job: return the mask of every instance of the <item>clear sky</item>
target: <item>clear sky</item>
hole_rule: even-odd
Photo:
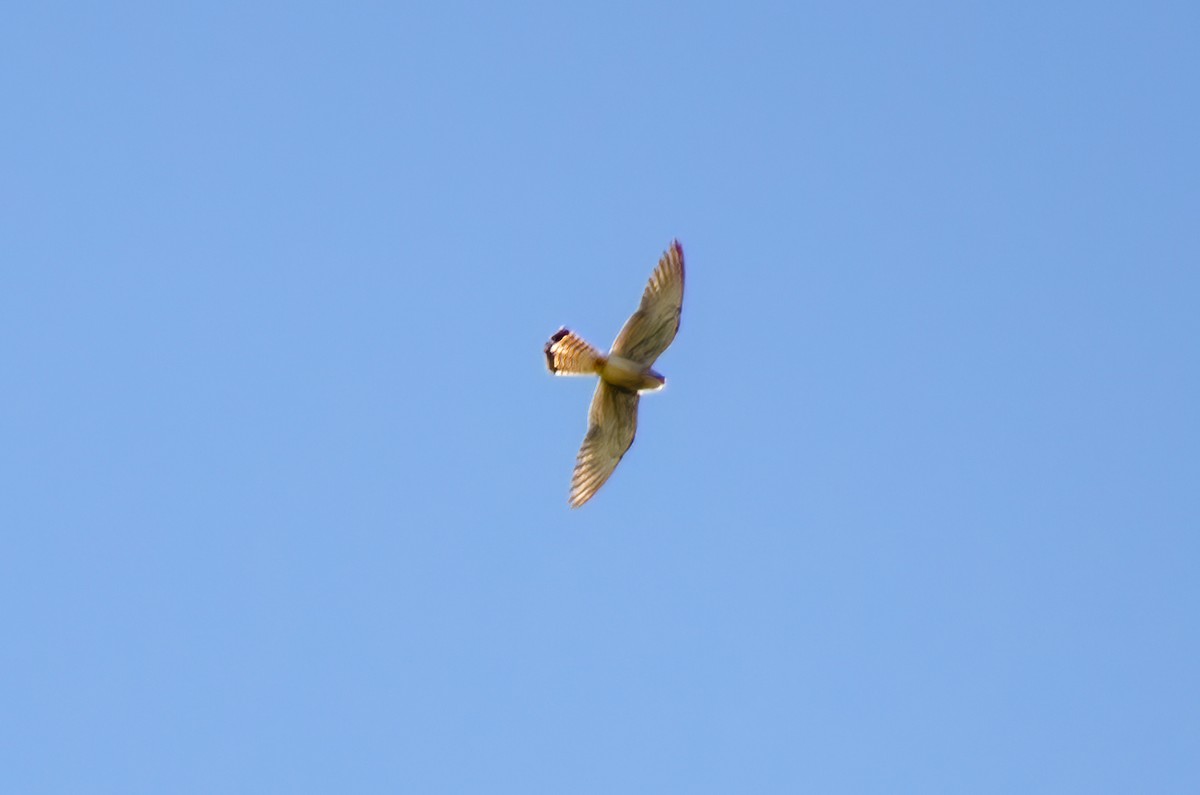
[[[1200,8],[1194,3],[1062,3],[81,3],[11,5],[0,16],[0,484],[0,790],[7,793],[461,792],[470,793],[1194,793],[1200,790],[1200,100]],[[634,306],[661,251],[678,236],[688,258],[681,334],[658,364],[669,386],[643,399],[638,439],[609,484],[582,510],[568,511],[566,496],[593,383],[548,375],[541,346],[561,324],[606,347]]]

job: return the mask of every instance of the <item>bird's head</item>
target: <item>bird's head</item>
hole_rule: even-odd
[[[642,376],[643,384],[638,388],[639,393],[644,392],[656,391],[661,389],[665,386],[666,378],[656,371],[650,368],[646,368],[643,372]]]

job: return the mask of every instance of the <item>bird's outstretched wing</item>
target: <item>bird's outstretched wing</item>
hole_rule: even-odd
[[[620,460],[632,444],[636,431],[639,398],[638,393],[613,386],[601,380],[595,392],[589,412],[589,427],[578,456],[572,478],[569,507],[576,508],[590,500],[612,474]]]
[[[684,287],[684,260],[682,246],[675,240],[661,258],[646,287],[639,307],[625,324],[613,344],[611,353],[650,366],[673,341],[679,326]]]

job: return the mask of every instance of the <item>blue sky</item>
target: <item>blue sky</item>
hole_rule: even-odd
[[[1200,312],[1199,14],[1194,3],[443,4],[37,4],[6,9],[0,39],[2,93],[0,459],[0,790],[25,793],[396,792],[580,793],[691,792],[1194,792],[1200,789],[1200,496]],[[565,499],[593,385],[546,374],[541,345],[562,324],[605,346],[634,307],[660,252],[677,236],[687,252],[688,282],[680,336],[658,363],[669,387],[643,399],[638,439],[610,483],[579,512]]]

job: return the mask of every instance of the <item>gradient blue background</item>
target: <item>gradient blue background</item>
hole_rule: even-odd
[[[1003,3],[550,4],[22,4],[2,12],[0,68],[4,113],[0,203],[0,477],[0,790],[11,793],[442,792],[1194,793],[1200,790],[1200,344],[1200,14],[1195,3]],[[635,305],[659,253],[678,235],[690,269],[681,333],[660,363],[669,387],[643,400],[639,438],[612,480],[582,511],[564,502],[593,384],[546,374],[541,345],[563,323],[606,346]]]

